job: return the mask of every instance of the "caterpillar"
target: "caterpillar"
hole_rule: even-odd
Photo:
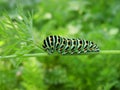
[[[46,51],[50,54],[54,53],[55,52],[56,52],[63,55],[66,54],[80,54],[92,52],[98,52],[100,51],[98,46],[96,45],[98,44],[96,44],[91,41],[84,40],[78,39],[72,39],[66,38],[59,36],[54,35],[50,36],[46,37],[47,38],[43,40],[43,44],[42,46],[44,49]]]

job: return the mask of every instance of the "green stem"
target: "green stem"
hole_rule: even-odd
[[[31,54],[17,55],[12,55],[4,56],[0,56],[0,59],[7,58],[13,58],[21,56],[24,57],[33,57],[44,56],[48,56],[48,54],[46,53],[34,53],[36,54]],[[100,52],[96,53],[97,52],[87,53],[88,54],[90,54],[88,55],[93,54],[120,54],[120,50],[101,50]],[[86,54],[82,54],[85,55],[86,55]],[[54,54],[53,53],[53,55],[54,55]]]
[[[100,54],[120,54],[120,50],[102,50],[101,49]]]
[[[0,59],[7,58],[15,58],[20,56],[25,57],[34,57],[43,56],[47,56],[49,54],[45,53],[37,53],[33,54],[29,54],[19,55],[12,55],[4,56],[0,56]]]

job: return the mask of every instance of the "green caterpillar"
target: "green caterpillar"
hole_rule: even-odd
[[[47,38],[43,41],[43,45],[42,45],[45,51],[46,51],[50,54],[55,53],[53,52],[58,52],[58,53],[63,55],[66,54],[80,54],[92,52],[98,52],[100,51],[98,46],[96,45],[98,44],[95,44],[91,41],[84,40],[78,39],[73,39],[65,38],[60,36],[52,35],[54,36],[50,36],[46,37]]]

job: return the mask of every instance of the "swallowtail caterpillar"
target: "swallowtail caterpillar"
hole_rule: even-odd
[[[54,35],[46,37],[46,39],[44,39],[43,43],[42,47],[43,45],[44,50],[48,52],[50,54],[54,53],[55,52],[56,52],[63,55],[66,54],[71,54],[69,55],[76,54],[83,54],[93,52],[98,52],[100,51],[98,46],[96,45],[98,44],[96,44],[91,41],[84,40],[78,39],[72,39],[66,38],[59,36]]]

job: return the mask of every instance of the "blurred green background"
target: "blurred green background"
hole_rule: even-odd
[[[40,53],[44,53],[44,51],[40,49],[42,42],[45,37],[49,35],[58,35],[63,36],[69,38],[80,38],[89,40],[93,41],[97,43],[101,50],[120,50],[120,0],[0,0],[0,56],[17,55],[19,56],[16,58],[12,58],[0,59],[0,90],[120,90],[120,54],[111,54],[105,55],[107,54],[89,55],[81,55],[62,56],[60,55],[56,56],[52,56],[26,57],[21,56],[27,53],[31,54]],[[37,48],[36,45],[40,47],[40,48]]]

